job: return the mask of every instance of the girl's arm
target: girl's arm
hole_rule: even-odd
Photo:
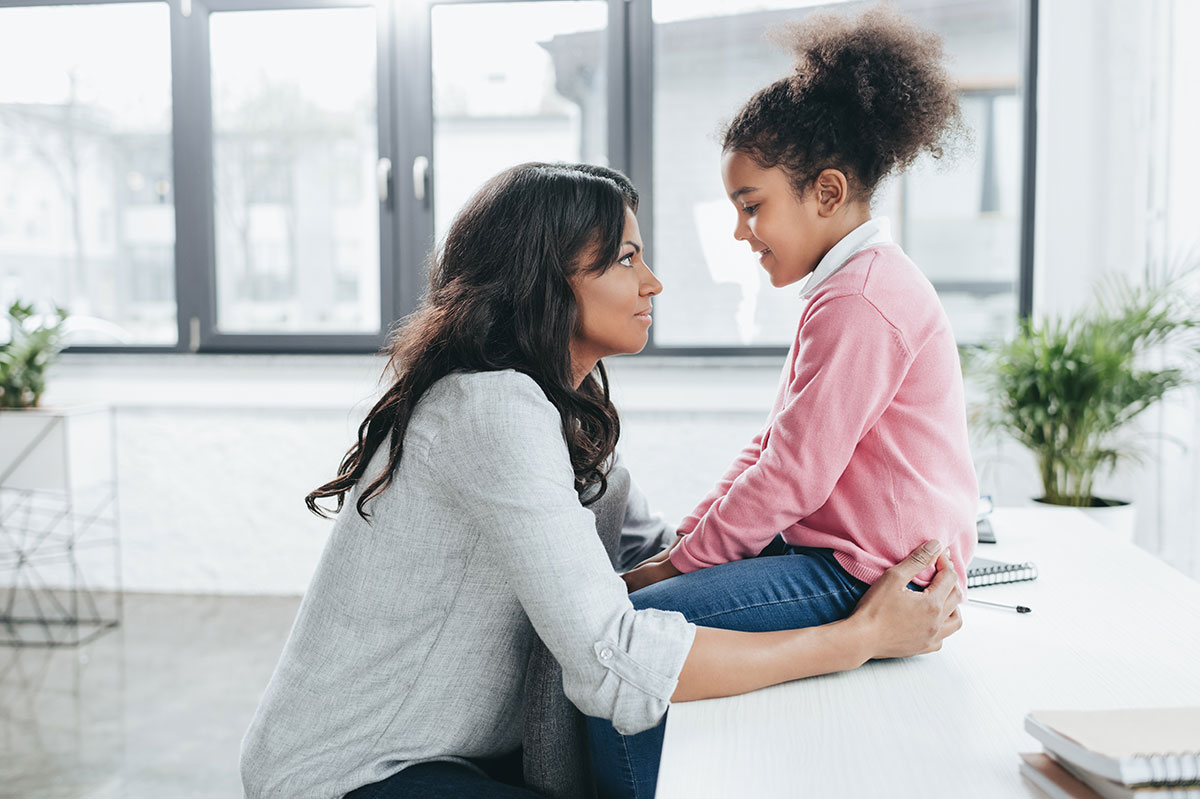
[[[712,505],[726,493],[737,478],[758,460],[762,450],[762,443],[764,432],[760,431],[739,454],[714,487],[700,502],[689,515],[682,520],[677,531],[680,536],[691,533]]]
[[[939,650],[943,639],[962,626],[957,607],[962,597],[952,565],[936,541],[927,542],[878,580],[861,600],[854,614],[845,620],[813,628],[762,633],[750,633],[698,627],[692,647],[680,673],[672,701],[685,701],[734,695],[795,679],[856,668],[872,658],[903,657]],[[923,593],[909,590],[906,584],[936,561],[938,572],[933,582]]]
[[[896,330],[862,295],[843,295],[825,299],[808,311],[798,336],[794,366],[786,401],[774,418],[758,459],[735,480],[724,495],[714,502],[694,529],[672,552],[668,560],[682,573],[755,555],[777,534],[819,509],[828,499],[860,443],[892,401],[912,362],[912,355]]]

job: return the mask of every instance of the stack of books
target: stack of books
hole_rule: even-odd
[[[1200,799],[1200,707],[1098,711],[1036,711],[1026,716],[1024,728],[1044,745],[1044,754],[1022,754],[1021,774],[1051,799]]]

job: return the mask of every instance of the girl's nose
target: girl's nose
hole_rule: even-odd
[[[740,213],[738,213],[733,235],[736,240],[749,241],[752,236],[749,230],[748,223],[745,217]]]

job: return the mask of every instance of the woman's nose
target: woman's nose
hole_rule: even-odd
[[[641,284],[641,294],[645,296],[654,296],[662,292],[663,286],[648,265],[643,263],[645,270]]]

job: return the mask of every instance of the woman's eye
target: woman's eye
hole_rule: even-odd
[[[758,204],[753,205],[743,206],[743,211],[749,216],[753,216],[759,206]]]
[[[632,252],[618,259],[618,263],[628,267],[633,267],[633,259],[636,253]]]

